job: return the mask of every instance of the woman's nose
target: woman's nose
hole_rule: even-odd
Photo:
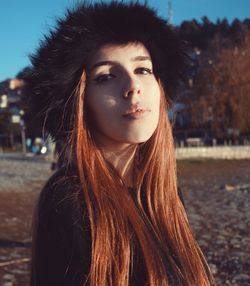
[[[141,93],[141,88],[139,83],[134,79],[130,78],[131,79],[128,79],[123,90],[123,97],[126,98],[130,98],[136,95],[140,95]]]

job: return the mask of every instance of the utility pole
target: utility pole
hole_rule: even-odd
[[[25,128],[26,128],[23,120],[21,118],[20,123],[21,133],[22,145],[22,149],[24,156],[26,153],[26,141]]]
[[[172,24],[173,18],[173,13],[172,0],[168,0],[168,23],[171,24]]]

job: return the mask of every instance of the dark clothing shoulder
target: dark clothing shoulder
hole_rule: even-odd
[[[36,245],[33,246],[35,252],[33,264],[31,286],[58,286],[83,285],[83,281],[87,276],[89,272],[91,250],[90,231],[90,227],[83,198],[77,176],[63,168],[53,175],[42,190],[38,204],[37,215],[38,223],[35,231],[36,241]]]

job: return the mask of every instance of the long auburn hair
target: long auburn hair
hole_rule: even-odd
[[[133,268],[134,245],[136,240],[142,254],[146,268],[148,285],[154,286],[181,285],[211,285],[214,281],[205,259],[191,231],[185,210],[178,195],[176,175],[176,164],[172,128],[165,111],[168,105],[160,80],[159,84],[161,91],[160,115],[157,129],[148,141],[138,146],[138,153],[136,157],[136,180],[135,193],[136,199],[134,199],[114,168],[106,162],[101,151],[95,144],[88,119],[85,97],[86,75],[84,71],[74,93],[75,111],[74,115],[75,127],[69,139],[71,150],[71,155],[76,160],[82,189],[90,220],[92,246],[90,272],[86,284],[102,286],[109,285],[122,286],[129,285],[129,281]]]

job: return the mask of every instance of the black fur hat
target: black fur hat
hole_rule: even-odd
[[[154,72],[161,80],[167,94],[171,97],[171,90],[179,78],[185,61],[185,55],[182,44],[171,27],[162,19],[157,16],[155,11],[143,4],[135,3],[119,3],[114,1],[109,3],[87,4],[80,4],[74,9],[68,10],[65,18],[58,20],[57,27],[41,42],[40,47],[35,54],[31,56],[32,65],[32,71],[26,79],[27,85],[27,91],[32,94],[33,108],[40,118],[44,123],[44,129],[55,139],[64,139],[73,129],[72,115],[75,112],[73,108],[72,94],[79,81],[89,55],[94,50],[106,43],[113,43],[124,44],[130,42],[140,42],[144,44],[150,52],[153,62]]]

